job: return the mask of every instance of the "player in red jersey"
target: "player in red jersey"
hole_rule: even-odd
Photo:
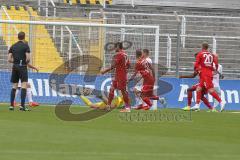
[[[143,84],[143,80],[141,74],[139,73],[137,73],[137,83],[136,83],[134,88],[133,89],[135,96],[137,104],[135,108],[135,109],[140,110],[138,109],[148,110],[149,108],[149,106],[142,100],[141,96],[141,92]],[[142,57],[140,58],[145,59],[148,64],[147,66],[148,70],[152,72],[152,76],[153,76],[155,80],[155,73],[154,69],[152,65],[152,61],[150,57],[149,56],[149,50],[147,49],[143,49],[143,51],[139,50],[136,50],[136,57]],[[162,97],[158,99],[159,101],[163,106],[165,109],[167,106],[167,102],[165,98]],[[156,96],[155,98],[157,98]],[[135,79],[136,81],[136,78]]]
[[[121,91],[125,104],[125,109],[124,109],[119,112],[130,112],[131,110],[131,108],[129,104],[129,101],[127,89],[127,71],[130,66],[130,62],[127,56],[127,55],[123,49],[123,45],[122,42],[119,42],[115,44],[115,51],[117,52],[115,56],[113,57],[113,61],[110,67],[101,71],[101,74],[104,74],[114,69],[115,69],[115,74],[112,78],[112,83],[109,94],[108,101],[108,106],[111,107],[112,101],[114,97],[114,92],[116,89]]]
[[[188,105],[186,107],[182,108],[184,111],[190,111],[191,107],[192,100],[193,94],[193,92],[197,90],[197,88],[199,85],[199,83],[196,84],[187,89],[187,93]],[[208,108],[213,112],[217,111],[214,109],[213,108],[210,104],[208,100],[204,95],[208,94],[207,93],[207,91],[204,86],[202,90],[202,95],[201,99]],[[199,73],[194,66],[194,72],[190,75],[186,75],[178,77],[181,78],[195,78],[198,74],[199,76]],[[196,59],[198,53],[196,53],[195,56]]]
[[[195,65],[196,71],[197,69],[200,73],[200,83],[198,87],[197,88],[197,98],[196,105],[193,107],[192,108],[193,110],[201,108],[200,107],[199,103],[202,96],[202,88],[205,87],[210,95],[212,95],[220,104],[221,108],[220,112],[224,110],[225,102],[221,100],[221,99],[215,90],[213,84],[212,79],[213,81],[213,71],[218,69],[218,62],[217,58],[213,54],[208,51],[208,47],[209,47],[208,43],[203,43],[202,46],[202,51],[199,52],[196,59]],[[215,68],[214,70],[214,66],[215,64]]]
[[[141,109],[148,110],[151,108],[152,104],[151,100],[159,100],[159,97],[154,95],[153,92],[155,81],[155,77],[154,79],[152,68],[149,63],[146,59],[146,58],[142,56],[142,52],[137,50],[136,53],[136,57],[137,61],[135,67],[135,72],[129,80],[129,81],[133,80],[138,73],[140,74],[143,79],[143,85],[141,91],[141,96],[142,100],[148,105]]]

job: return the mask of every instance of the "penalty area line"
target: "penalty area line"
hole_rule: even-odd
[[[229,113],[236,114],[240,114],[240,112],[227,112]]]

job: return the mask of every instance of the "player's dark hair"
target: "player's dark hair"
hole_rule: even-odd
[[[196,58],[198,54],[199,53],[195,53],[194,56]]]
[[[119,42],[115,43],[115,48],[123,49],[123,43],[122,42]]]
[[[142,56],[142,51],[138,49],[137,51],[136,49],[136,58],[138,58]]]
[[[149,50],[147,49],[143,49],[143,52],[147,55],[149,55]]]
[[[207,50],[209,47],[208,43],[206,42],[205,41],[202,45],[202,49],[203,49]]]
[[[25,33],[21,31],[21,32],[18,33],[18,39],[20,40],[24,40],[25,38]]]

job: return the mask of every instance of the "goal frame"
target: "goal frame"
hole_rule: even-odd
[[[6,23],[7,24],[19,24],[38,25],[43,25],[62,26],[70,26],[89,27],[96,27],[115,28],[127,28],[146,29],[153,29],[155,30],[155,34],[152,34],[155,36],[155,40],[154,58],[154,69],[156,74],[155,75],[156,83],[155,81],[155,86],[158,86],[158,82],[159,76],[158,76],[159,50],[159,43],[160,29],[158,25],[135,25],[117,24],[105,24],[91,23],[73,22],[64,22],[50,21],[52,22],[44,21],[31,21],[13,20],[6,20],[0,19],[0,24]],[[155,101],[152,108],[153,110],[157,110],[157,102]],[[154,94],[157,94],[157,90],[155,90],[156,93]]]

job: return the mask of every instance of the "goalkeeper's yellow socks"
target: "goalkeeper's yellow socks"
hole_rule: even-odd
[[[122,107],[124,103],[124,101],[122,97],[118,97],[119,102],[118,107]]]
[[[88,98],[84,96],[80,96],[80,97],[87,106],[91,106],[92,104],[92,103]]]
[[[123,98],[121,97],[117,97],[113,99],[112,103],[114,106],[115,107],[119,107],[123,105]]]

